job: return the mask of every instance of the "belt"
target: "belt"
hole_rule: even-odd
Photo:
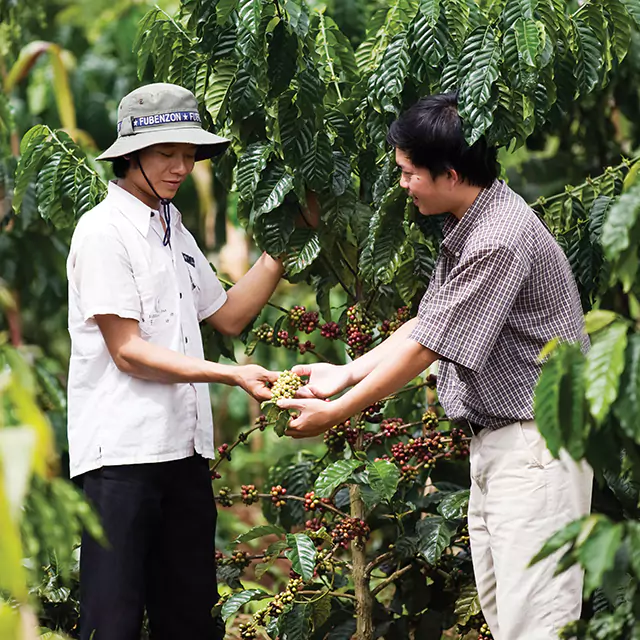
[[[486,428],[485,426],[471,421],[465,418],[460,419],[453,422],[455,427],[464,429],[470,431],[473,436],[477,436],[482,430]]]

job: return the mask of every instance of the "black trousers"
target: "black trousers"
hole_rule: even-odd
[[[100,515],[109,545],[106,549],[84,533],[80,558],[80,640],[140,640],[145,607],[148,615],[152,640],[223,640],[224,627],[219,619],[212,618],[211,610],[218,600],[215,560],[215,541],[216,511],[207,461],[198,455],[186,459],[160,463],[103,467],[82,476],[83,490]]]

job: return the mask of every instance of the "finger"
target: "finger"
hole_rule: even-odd
[[[316,387],[312,385],[307,385],[309,390],[313,396],[314,397],[320,399],[325,399],[327,398],[327,394],[323,392]]]
[[[296,392],[295,398],[317,399],[317,396],[311,390],[308,386],[304,386],[299,388]]]
[[[285,435],[289,436],[295,439],[301,439],[306,438],[313,437],[313,434],[308,434],[302,430],[290,427],[285,431]]]
[[[271,383],[276,382],[280,374],[279,372],[272,371],[266,370],[265,375],[266,379]]]
[[[296,399],[288,399],[284,398],[278,400],[276,404],[279,408],[284,409],[292,409],[303,410],[307,405],[306,400]]]
[[[299,364],[292,367],[291,371],[299,376],[310,376],[312,373],[312,369],[311,365],[305,364]]]

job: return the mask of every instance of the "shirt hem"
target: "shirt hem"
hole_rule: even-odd
[[[116,315],[125,319],[133,319],[139,322],[141,321],[141,316],[139,310],[120,308],[121,309],[116,309],[109,307],[96,307],[89,312],[89,310],[83,314],[84,323],[96,316],[94,315]]]
[[[161,454],[148,454],[122,457],[118,456],[111,458],[107,456],[103,456],[99,459],[92,462],[88,462],[70,470],[70,479],[101,468],[105,466],[113,466],[154,463],[167,462],[187,458],[197,453],[203,457],[209,459],[213,459],[216,454],[212,451],[196,451],[195,447],[192,446],[187,449]]]

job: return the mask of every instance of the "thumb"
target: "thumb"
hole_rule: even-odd
[[[306,387],[313,396],[314,397],[320,399],[325,399],[328,397],[326,393],[322,391],[315,386],[311,385],[307,385],[307,387]]]
[[[290,399],[284,398],[278,400],[276,404],[279,408],[284,409],[297,409],[301,410],[305,408],[306,404],[305,400],[299,399]]]
[[[310,376],[312,372],[311,366],[306,364],[299,364],[292,367],[291,371],[299,376]]]

